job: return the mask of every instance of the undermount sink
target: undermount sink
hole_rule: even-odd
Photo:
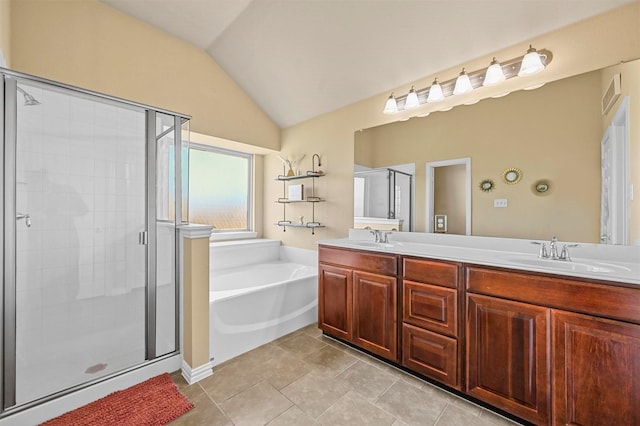
[[[586,262],[580,261],[566,261],[546,259],[531,256],[524,255],[520,256],[512,256],[507,258],[508,261],[514,264],[520,264],[530,266],[567,271],[594,273],[628,272],[630,269],[624,266],[608,263],[596,261],[590,261]]]

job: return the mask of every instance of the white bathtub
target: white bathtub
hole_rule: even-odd
[[[238,244],[211,243],[210,303],[210,352],[214,366],[307,325],[314,323],[317,319],[317,256],[315,251],[280,247],[279,240],[255,240]],[[250,263],[257,259],[260,263]]]

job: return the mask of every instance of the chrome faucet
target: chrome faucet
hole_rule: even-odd
[[[545,259],[567,261],[571,261],[571,258],[569,254],[569,247],[578,247],[578,244],[565,244],[558,255],[557,241],[558,242],[557,238],[553,236],[549,244],[549,249],[547,250],[546,243],[532,242],[533,243],[541,246],[538,254],[538,258]]]
[[[374,235],[374,241],[375,243],[379,243],[388,244],[389,242],[388,237],[391,232],[383,232],[379,230],[370,230],[370,234]]]
[[[553,236],[550,242],[548,258],[552,260],[558,260],[559,258],[558,252],[557,249],[557,240],[556,236]]]

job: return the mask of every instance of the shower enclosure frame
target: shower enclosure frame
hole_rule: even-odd
[[[0,292],[0,307],[2,311],[2,322],[0,344],[0,419],[46,402],[174,356],[180,352],[180,306],[181,302],[178,229],[183,222],[182,153],[184,148],[182,139],[183,125],[190,120],[190,116],[53,81],[0,67],[0,133],[3,137],[3,145],[0,151],[0,163],[5,167],[0,176],[0,185],[3,200],[0,212],[0,232],[3,242],[0,246],[0,274],[3,279],[3,286]],[[145,142],[146,178],[145,198],[146,218],[145,231],[141,232],[140,243],[146,246],[145,265],[145,361],[95,379],[85,381],[74,386],[16,405],[16,368],[17,354],[16,293],[17,287],[16,266],[16,197],[17,191],[16,160],[18,136],[17,127],[17,98],[19,81],[50,87],[96,99],[144,110],[145,118]],[[156,185],[157,174],[156,145],[158,139],[155,126],[157,113],[173,116],[175,188],[174,236],[175,336],[174,351],[157,356],[156,352],[156,264],[157,248]]]

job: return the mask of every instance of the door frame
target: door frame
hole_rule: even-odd
[[[603,161],[604,146],[609,142],[611,149],[611,177],[609,214],[611,218],[611,228],[605,236],[602,221],[603,209],[603,200],[601,200],[601,226],[600,231],[601,243],[629,245],[630,236],[630,202],[632,195],[632,187],[630,183],[629,169],[629,123],[630,119],[629,112],[629,96],[623,99],[613,117],[610,124],[605,131],[601,140],[601,152]],[[601,177],[604,173],[604,166],[601,162]]]
[[[426,232],[433,233],[434,229],[433,216],[434,218],[434,201],[435,191],[434,187],[435,181],[435,168],[456,165],[465,165],[465,171],[465,235],[471,235],[471,157],[463,157],[454,159],[431,162],[426,162],[426,224]]]

